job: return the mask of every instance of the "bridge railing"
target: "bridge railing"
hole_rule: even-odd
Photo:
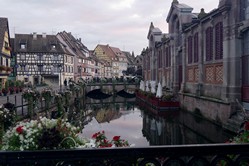
[[[168,166],[172,165],[176,166],[213,165],[225,165],[229,166],[248,165],[249,161],[249,144],[206,144],[202,145],[189,145],[167,146],[162,146],[121,148],[95,149],[85,149],[63,150],[26,151],[20,152],[10,152],[0,151],[0,166],[11,166],[34,165],[45,166],[49,165],[58,166],[79,166],[84,165],[93,166],[97,165],[126,166],[137,165],[141,166],[150,165],[161,166],[159,165]]]

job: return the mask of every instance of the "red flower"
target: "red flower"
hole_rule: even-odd
[[[22,134],[23,132],[23,126],[20,126],[16,128],[16,132],[19,134]]]
[[[120,137],[121,136],[114,136],[113,139],[113,141],[119,141]]]
[[[98,133],[96,133],[92,135],[92,138],[95,139],[96,139],[96,138],[98,135]]]

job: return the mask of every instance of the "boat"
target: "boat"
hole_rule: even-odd
[[[143,93],[140,91],[136,91],[136,99],[139,101],[143,102],[149,107],[153,108],[154,110],[161,111],[174,110],[178,110],[180,107],[180,102],[176,100],[163,100],[161,96],[161,98],[159,98],[155,96],[150,96],[145,94],[147,93]]]

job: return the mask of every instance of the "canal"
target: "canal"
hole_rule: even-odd
[[[85,103],[84,114],[80,116],[76,114],[76,118],[82,119],[79,125],[83,128],[82,131],[83,137],[91,138],[93,134],[100,131],[104,131],[108,139],[111,140],[113,136],[121,136],[122,139],[128,140],[130,144],[135,144],[136,147],[143,147],[157,145],[170,145],[193,144],[220,143],[226,142],[228,139],[233,137],[233,134],[223,130],[221,127],[199,116],[183,111],[166,111],[159,113],[154,110],[146,108],[143,103],[138,102],[135,98],[127,99],[118,96],[115,98],[110,98],[103,100],[96,100],[87,98]]]

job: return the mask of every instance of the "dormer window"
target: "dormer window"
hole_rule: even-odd
[[[22,49],[26,49],[26,44],[21,44],[20,47]]]
[[[9,46],[8,42],[5,41],[4,44],[5,48],[8,48]]]

